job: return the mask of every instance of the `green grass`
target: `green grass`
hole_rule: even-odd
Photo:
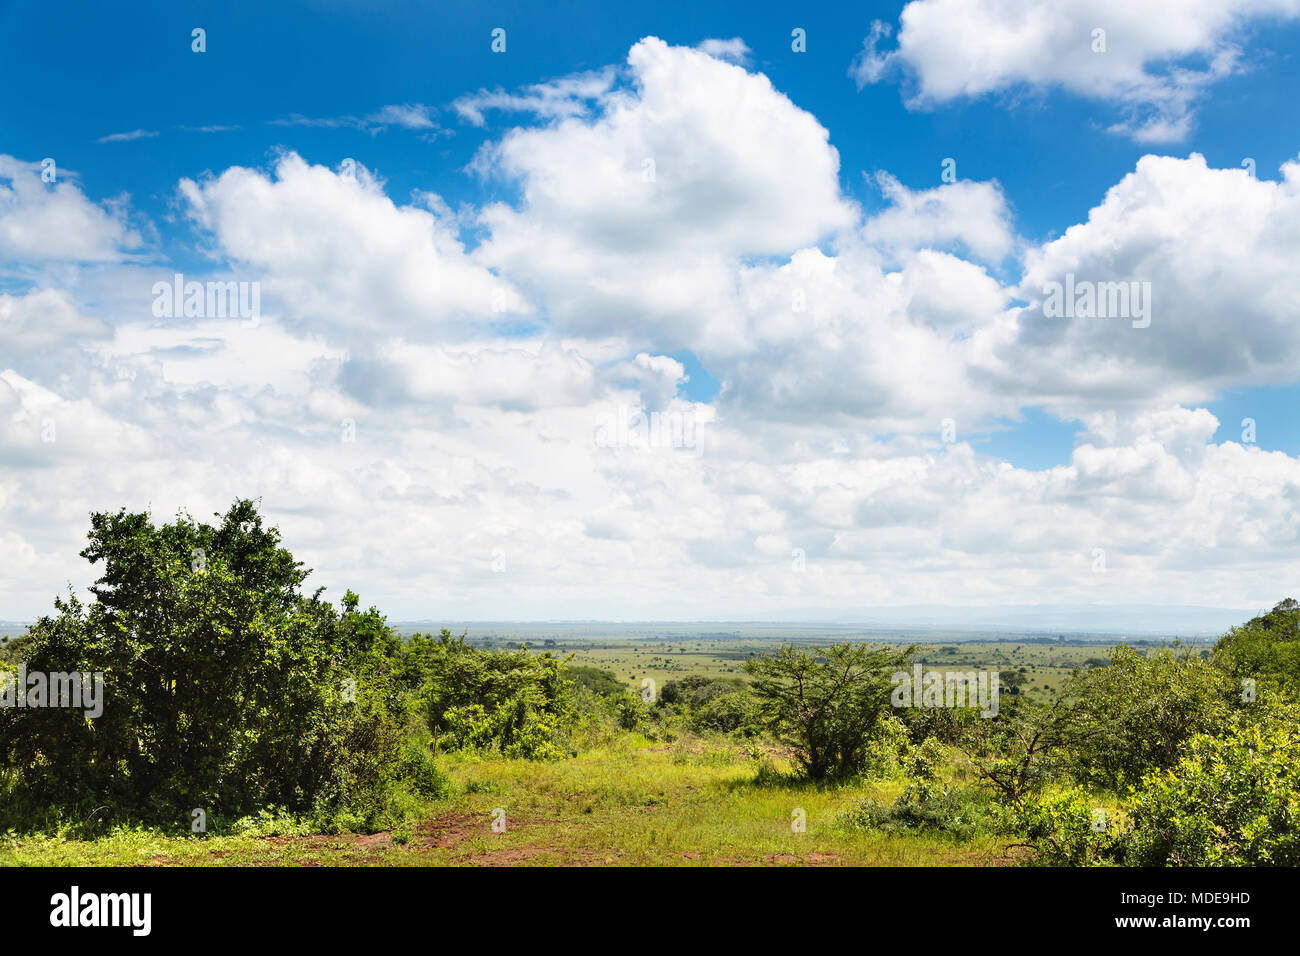
[[[91,841],[22,836],[0,839],[0,865],[934,865],[994,865],[1006,862],[999,842],[984,836],[960,845],[943,836],[920,834],[889,835],[843,827],[835,817],[864,798],[889,802],[903,785],[898,781],[865,782],[832,787],[756,782],[756,761],[726,742],[694,740],[659,745],[628,733],[574,758],[549,764],[494,757],[452,756],[443,765],[457,785],[457,797],[431,804],[408,832],[337,836],[263,833],[256,835],[165,836],[141,830],[122,831]],[[805,812],[806,832],[794,833],[790,824],[796,808]],[[505,831],[493,832],[492,823],[504,811]],[[789,769],[777,756],[776,769]]]
[[[244,835],[167,836],[145,830],[124,830],[87,842],[48,836],[0,836],[0,865],[546,865],[690,865],[844,864],[867,865],[993,865],[1007,863],[1004,844],[986,835],[961,844],[941,835],[918,833],[888,834],[839,826],[835,816],[866,798],[887,804],[901,791],[902,781],[862,782],[831,788],[756,783],[756,762],[732,741],[688,739],[674,744],[653,743],[633,734],[613,733],[588,741],[578,757],[552,763],[453,754],[439,759],[456,786],[456,797],[425,805],[408,826],[386,834],[311,835],[272,822]],[[608,669],[635,691],[645,676],[662,683],[690,674],[743,678],[743,661],[752,654],[769,652],[780,643],[753,638],[647,637],[560,642],[551,650],[580,664]],[[1072,668],[1107,655],[1108,645],[1092,642],[1045,643],[989,640],[921,644],[915,659],[929,669],[1025,669],[1029,697],[1040,700],[1055,692]],[[969,782],[967,769],[956,760],[944,773],[956,783]],[[791,832],[791,813],[803,809],[807,832]],[[505,832],[492,831],[493,811],[505,811]],[[788,769],[778,753],[773,763]]]

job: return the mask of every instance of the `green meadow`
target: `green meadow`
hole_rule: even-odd
[[[745,749],[722,741],[685,737],[670,744],[652,742],[637,734],[619,733],[570,759],[550,763],[497,757],[459,757],[446,762],[455,795],[423,806],[406,827],[369,834],[312,834],[288,818],[249,822],[246,833],[178,836],[141,828],[124,828],[87,841],[48,834],[35,838],[10,835],[0,841],[0,865],[382,865],[386,866],[481,865],[1004,865],[1014,861],[1002,842],[990,836],[960,843],[942,836],[884,834],[841,826],[836,817],[862,800],[890,801],[904,786],[897,780],[825,786],[758,782],[758,759]],[[772,750],[764,755],[777,770],[790,770],[789,760]],[[964,769],[956,762],[945,772],[954,780],[966,779]],[[792,824],[802,810],[807,828],[797,833]]]
[[[937,832],[890,833],[844,825],[840,817],[863,800],[885,805],[896,799],[907,783],[900,778],[813,784],[799,779],[788,749],[773,741],[738,741],[727,735],[674,734],[671,742],[611,726],[587,728],[569,759],[546,761],[455,751],[440,759],[452,786],[444,798],[418,803],[401,826],[372,833],[321,834],[288,814],[241,821],[237,832],[178,835],[138,826],[121,827],[88,840],[65,834],[9,835],[0,840],[0,865],[384,865],[744,865],[1002,866],[1016,864],[1022,856],[1009,839],[986,833],[962,841]],[[553,628],[554,637],[477,635],[466,629],[472,644],[497,653],[522,643],[569,660],[571,665],[606,669],[636,694],[647,677],[659,686],[686,677],[745,679],[744,661],[777,650],[782,638],[732,635],[574,639]],[[1046,699],[1074,669],[1103,661],[1109,646],[1103,639],[1012,637],[989,640],[946,640],[920,644],[912,659],[930,669],[1024,669],[1026,696]],[[939,772],[940,783],[961,787],[976,782],[969,760],[949,749]],[[827,635],[797,635],[810,646]]]

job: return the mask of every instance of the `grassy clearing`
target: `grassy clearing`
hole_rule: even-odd
[[[451,756],[443,765],[456,784],[457,796],[430,804],[407,831],[333,836],[295,832],[290,821],[271,822],[246,835],[168,836],[141,830],[120,831],[93,841],[11,835],[0,840],[0,865],[779,865],[998,865],[1006,862],[1001,843],[983,836],[962,844],[935,834],[890,835],[842,827],[835,816],[865,798],[886,802],[898,795],[902,781],[863,782],[830,787],[774,781],[756,782],[756,760],[734,745],[697,739],[659,745],[627,733],[571,759],[549,763],[495,757]],[[806,814],[806,833],[792,832],[792,814],[799,808]],[[767,755],[777,772],[790,769],[779,753]],[[504,810],[505,832],[493,832],[492,822]]]

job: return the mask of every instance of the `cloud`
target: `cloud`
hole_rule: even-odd
[[[111,327],[101,319],[84,314],[64,291],[45,288],[19,296],[0,293],[0,355],[10,356],[48,351],[52,347],[71,343],[84,346],[111,334]]]
[[[891,206],[867,220],[862,229],[863,236],[870,243],[896,254],[921,248],[940,248],[955,247],[985,262],[997,262],[1011,253],[1014,244],[1009,212],[1001,188],[997,183],[962,180],[925,190],[911,191],[888,173],[879,172],[875,180]]]
[[[847,246],[833,257],[814,249],[800,251],[782,266],[750,266],[739,278],[747,324],[747,348],[704,352],[709,369],[726,383],[718,403],[731,419],[744,420],[756,429],[783,422],[803,430],[823,426],[861,429],[866,432],[936,435],[942,418],[955,417],[969,423],[1013,412],[1016,400],[978,387],[968,372],[970,332],[986,326],[1000,315],[1006,296],[980,266],[937,252],[913,255],[899,271],[886,271],[871,248]],[[955,297],[952,304],[941,300],[940,290]]]
[[[423,104],[387,105],[366,116],[347,116],[313,118],[296,113],[269,121],[270,125],[289,127],[350,128],[363,130],[373,135],[384,131],[391,126],[407,130],[426,131],[437,131],[438,125],[434,118],[436,110]]]
[[[565,77],[548,82],[528,85],[517,93],[510,93],[500,88],[493,91],[481,89],[477,92],[458,97],[451,106],[465,120],[476,126],[484,126],[486,122],[485,113],[490,110],[531,113],[546,120],[586,115],[595,101],[608,94],[615,79],[615,72],[611,67]]]
[[[232,263],[242,280],[262,282],[262,294],[281,304],[286,317],[353,342],[374,341],[375,336],[467,335],[480,326],[526,311],[526,305],[511,285],[474,261],[463,249],[455,222],[424,207],[395,204],[366,170],[358,165],[352,175],[309,164],[295,153],[281,155],[270,174],[236,166],[203,181],[183,180],[179,189],[192,222],[211,235],[214,252]]]
[[[916,191],[882,172],[883,207],[866,216],[840,189],[838,156],[823,125],[756,74],[704,52],[645,39],[631,49],[625,72],[509,93],[492,108],[532,111],[485,146],[473,168],[489,182],[518,186],[518,198],[455,214],[432,192],[396,197],[363,167],[331,169],[289,152],[263,170],[235,166],[179,183],[187,278],[260,282],[264,320],[253,328],[220,317],[153,317],[150,287],[179,267],[127,261],[126,204],[93,204],[74,182],[41,183],[38,165],[0,159],[0,250],[42,256],[27,288],[0,293],[0,553],[7,557],[0,595],[6,618],[39,614],[67,581],[85,584],[90,571],[77,559],[89,511],[120,507],[203,516],[252,495],[335,598],[351,586],[392,617],[747,618],[787,608],[890,604],[1175,603],[1268,604],[1300,564],[1300,458],[1214,438],[1219,422],[1203,405],[1229,386],[1296,381],[1300,164],[1287,164],[1276,181],[1208,167],[1202,158],[1145,157],[1056,240],[1034,244],[1016,235],[1010,203],[997,183],[962,182]],[[1028,469],[979,451],[977,428],[1039,406],[1079,428],[1072,454],[1056,467]],[[1042,314],[1043,287],[1072,273],[1081,281],[1151,281],[1151,324]],[[723,386],[707,404],[686,397],[688,349]],[[192,249],[212,256],[209,273],[189,275]],[[943,418],[957,422],[957,440],[941,435]]]
[[[342,371],[340,380],[346,391],[375,406],[394,402],[451,407],[458,403],[482,406],[494,406],[513,411],[530,411],[567,405],[581,405],[592,399],[595,388],[594,365],[573,349],[543,341],[514,343],[508,348],[505,342],[469,343],[453,348],[413,345],[398,340],[384,344],[375,355],[351,359]]]
[[[700,43],[697,48],[710,56],[743,66],[748,64],[751,54],[751,50],[740,36],[728,39],[707,39]]]
[[[153,138],[159,135],[158,131],[149,131],[141,129],[137,129],[132,131],[105,135],[95,141],[100,144],[117,142],[125,142],[143,139]]]
[[[1300,277],[1293,266],[1300,253],[1300,162],[1285,163],[1280,181],[1256,179],[1243,169],[1212,169],[1198,153],[1186,158],[1146,156],[1088,214],[1087,221],[1070,227],[1061,237],[1028,252],[1018,295],[1031,303],[987,330],[983,340],[1015,390],[1091,402],[1205,401],[1225,388],[1300,380]],[[1122,317],[1048,318],[1044,304],[1050,284],[1068,281],[1078,286],[1104,284],[1147,300],[1149,325]]]
[[[767,78],[700,52],[648,38],[636,43],[627,58],[631,89],[611,89],[599,98],[595,117],[571,116],[541,128],[516,128],[483,149],[474,166],[481,174],[517,183],[525,200],[519,209],[502,203],[483,209],[481,219],[489,234],[480,250],[483,260],[517,279],[526,291],[548,300],[550,317],[564,328],[584,334],[611,328],[650,344],[671,340],[691,346],[742,336],[743,319],[735,298],[735,268],[742,257],[785,254],[852,226],[857,210],[838,190],[839,159],[822,125],[773,88]]]
[[[887,24],[875,23],[850,71],[860,86],[879,81],[894,72],[904,73],[916,86],[909,105],[926,109],[955,100],[1024,88],[1057,89],[1115,105],[1120,117],[1109,128],[1146,144],[1183,140],[1193,126],[1196,103],[1208,86],[1249,66],[1239,43],[1247,30],[1263,23],[1300,17],[1300,0],[1240,0],[1231,4],[1205,0],[1178,4],[1175,12],[1161,0],[1082,0],[1061,5],[1022,0],[910,0],[901,13],[896,48],[884,53],[878,47],[893,32]]]
[[[104,262],[121,260],[143,244],[139,233],[128,226],[119,206],[99,205],[89,200],[79,188],[74,174],[47,164],[20,161],[11,156],[0,154],[0,257],[14,263],[42,263],[60,261]],[[55,181],[45,182],[43,176],[48,171]]]
[[[368,119],[368,121],[381,126],[391,125],[410,130],[434,130],[437,125],[432,118],[432,109],[421,104],[386,105]]]

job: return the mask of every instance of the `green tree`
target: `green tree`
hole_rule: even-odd
[[[761,732],[758,704],[753,694],[746,690],[727,693],[711,697],[695,710],[691,719],[691,728],[703,734],[708,732],[734,734],[744,737],[752,737]]]
[[[740,678],[716,678],[703,675],[688,675],[681,678],[665,682],[658,695],[659,701],[665,706],[679,705],[692,709],[699,708],[714,698],[746,689],[746,683]]]
[[[626,690],[625,686],[612,671],[596,667],[568,665],[565,672],[576,685],[588,689],[593,694],[599,697],[606,697],[621,694]]]
[[[1213,658],[1239,683],[1249,680],[1274,684],[1292,697],[1300,697],[1300,604],[1289,598],[1278,603],[1271,611],[1229,631],[1214,645]]]
[[[371,803],[391,780],[404,717],[389,673],[397,640],[374,609],[361,613],[356,596],[348,592],[339,610],[300,589],[308,573],[281,544],[277,529],[265,528],[253,502],[241,499],[213,526],[183,516],[156,527],[146,513],[94,513],[84,558],[102,568],[88,605],[70,594],[30,629],[24,660],[29,671],[103,674],[103,713],[95,719],[69,708],[6,709],[0,713],[0,764],[13,776],[11,803],[170,821],[188,819],[191,808],[203,808],[210,818],[241,816],[274,805],[297,811]]]
[[[814,780],[852,776],[862,770],[870,737],[880,718],[890,710],[891,674],[906,668],[915,647],[901,651],[862,644],[845,643],[818,650],[806,650],[784,645],[777,654],[752,658],[745,663],[763,719],[794,749],[805,773]]]
[[[956,742],[971,759],[981,777],[1007,804],[1018,805],[1053,778],[1071,778],[1116,790],[1135,783],[1151,770],[1175,765],[1185,740],[1198,733],[1213,732],[1225,725],[1231,712],[1231,682],[1223,672],[1196,656],[1176,648],[1166,648],[1145,656],[1127,645],[1112,649],[1109,666],[1074,671],[1055,700],[1048,705],[1026,704],[1004,709],[996,720],[970,720]]]

